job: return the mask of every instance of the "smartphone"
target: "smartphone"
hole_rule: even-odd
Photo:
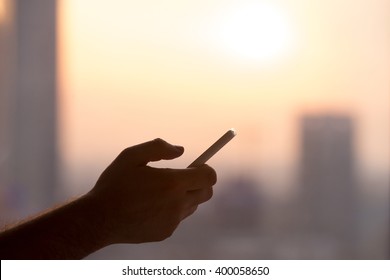
[[[237,133],[234,129],[230,129],[205,151],[194,161],[188,166],[188,168],[193,167],[197,167],[203,165],[224,146],[231,140],[235,137]]]

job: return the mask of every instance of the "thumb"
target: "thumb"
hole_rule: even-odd
[[[121,156],[124,156],[126,161],[130,162],[133,166],[141,165],[145,165],[151,161],[158,161],[164,159],[173,159],[178,157],[182,155],[185,149],[181,146],[172,145],[165,141],[157,137],[157,139],[130,147],[124,150],[121,154]]]

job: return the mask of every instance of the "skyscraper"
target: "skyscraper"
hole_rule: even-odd
[[[1,50],[0,55],[0,68],[1,82],[0,91],[2,118],[0,126],[2,136],[0,140],[1,156],[1,172],[2,178],[0,184],[2,194],[9,203],[11,208],[15,207],[20,215],[30,214],[52,203],[56,182],[57,151],[56,144],[56,45],[56,1],[48,0],[34,0],[30,1],[14,0],[2,0],[3,19],[0,23]]]
[[[305,231],[320,243],[327,244],[330,251],[329,255],[338,258],[355,258],[354,251],[356,236],[356,189],[354,175],[354,126],[351,118],[343,115],[307,115],[302,118],[301,123],[301,168],[302,214]]]

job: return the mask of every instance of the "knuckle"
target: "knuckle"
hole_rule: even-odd
[[[159,148],[163,147],[163,145],[164,147],[166,143],[167,142],[160,138],[155,138],[152,142],[153,144]]]
[[[132,151],[132,148],[130,147],[128,147],[126,148],[120,152],[119,157],[126,157],[130,155]]]

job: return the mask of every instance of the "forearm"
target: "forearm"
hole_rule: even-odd
[[[99,211],[99,207],[90,195],[85,195],[65,205],[21,224],[5,231],[0,234],[0,259],[80,259],[105,246],[109,245],[107,224],[104,217]]]

